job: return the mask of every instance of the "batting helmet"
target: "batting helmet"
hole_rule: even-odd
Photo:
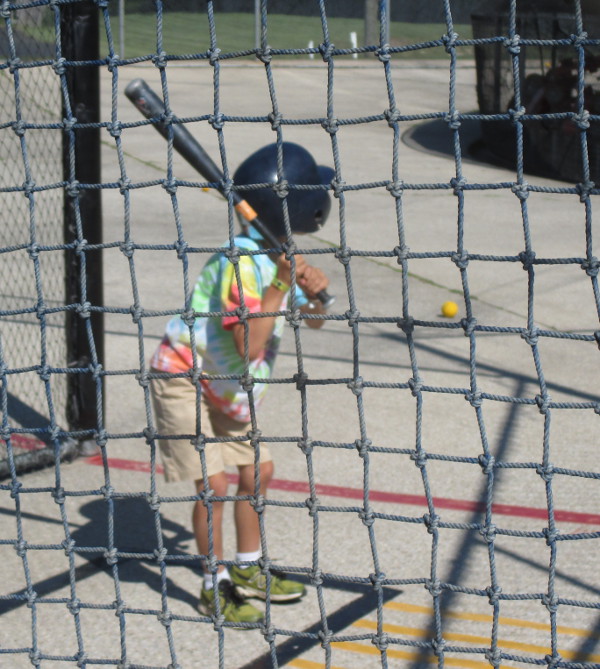
[[[316,232],[324,223],[330,211],[331,203],[328,191],[319,189],[311,190],[288,189],[287,201],[291,231],[298,233]],[[331,168],[317,165],[311,154],[298,144],[283,141],[283,179],[290,184],[305,185],[319,185],[331,183],[334,173]],[[235,186],[258,184],[278,184],[277,155],[277,144],[273,143],[260,149],[251,155],[239,166],[234,175]],[[286,235],[282,199],[271,186],[264,186],[256,189],[240,191],[243,197],[257,213],[260,219],[274,235],[280,237]]]

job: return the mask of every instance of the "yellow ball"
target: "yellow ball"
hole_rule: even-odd
[[[459,310],[458,304],[452,301],[447,301],[442,304],[441,308],[441,312],[444,317],[451,318],[456,316]]]

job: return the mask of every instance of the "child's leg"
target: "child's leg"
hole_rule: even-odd
[[[260,532],[258,515],[248,500],[240,500],[235,502],[234,513],[237,541],[237,553],[253,553],[260,550]],[[238,496],[251,496],[255,494],[254,476],[255,472],[254,465],[238,466],[239,475]],[[260,464],[260,494],[266,495],[267,488],[273,476],[274,468],[272,460]]]
[[[193,530],[199,553],[206,556],[210,555],[209,524],[208,509],[202,501],[197,501],[194,505],[192,517]],[[218,561],[223,559],[223,535],[222,526],[224,502],[211,502],[212,552]],[[225,472],[221,471],[209,477],[209,485],[214,494],[221,497],[226,495],[228,484]],[[203,491],[203,481],[198,479],[195,483],[198,494]],[[224,571],[224,566],[219,564],[218,571]],[[206,563],[203,568],[207,571]]]

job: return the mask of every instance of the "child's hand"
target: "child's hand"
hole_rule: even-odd
[[[310,299],[315,299],[318,293],[324,290],[326,290],[329,284],[329,280],[323,271],[316,267],[305,264],[301,275],[298,271],[298,283],[306,295]]]

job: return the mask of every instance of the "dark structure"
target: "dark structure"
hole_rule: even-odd
[[[578,78],[579,52],[571,37],[577,34],[576,0],[529,0],[517,3],[516,33],[521,40],[547,41],[545,44],[519,44],[518,51],[520,87],[520,104],[528,115],[576,114],[580,111]],[[527,172],[578,182],[583,178],[584,158],[581,147],[581,128],[572,118],[551,117],[524,121],[524,167]],[[502,39],[475,47],[478,103],[481,113],[488,115],[505,114],[515,107],[515,90],[513,76],[513,55]],[[475,40],[509,35],[509,0],[488,0],[478,5],[471,16]],[[516,134],[514,121],[508,119],[481,121],[482,138],[488,150],[501,161],[512,165],[516,164]],[[583,106],[591,115],[600,114],[600,45],[585,44]],[[592,180],[600,180],[600,123],[590,118],[587,130],[589,162]],[[582,0],[583,29],[591,40],[600,38],[600,3]]]

